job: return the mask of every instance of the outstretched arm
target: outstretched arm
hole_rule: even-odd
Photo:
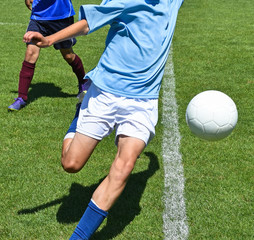
[[[30,42],[41,48],[49,47],[50,46],[55,43],[72,38],[78,36],[85,35],[88,33],[89,29],[87,21],[83,19],[56,33],[46,37],[43,37],[40,33],[36,32],[33,32],[29,31],[24,35],[23,40],[26,43],[30,43]]]

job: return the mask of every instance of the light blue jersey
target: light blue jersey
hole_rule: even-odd
[[[97,66],[86,75],[86,78],[90,78],[96,86],[105,91],[117,95],[133,98],[158,98],[165,65],[168,56],[176,22],[178,11],[183,1],[184,0],[112,0],[102,2],[101,5],[85,5],[80,7],[80,11],[79,18],[87,20],[89,27],[91,33],[108,24],[111,26],[106,40],[106,46]]]
[[[75,15],[75,13],[71,0],[34,0],[32,4],[32,8],[31,19],[36,20],[58,20],[70,17],[74,15]]]

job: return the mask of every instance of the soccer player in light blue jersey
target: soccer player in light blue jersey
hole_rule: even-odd
[[[63,141],[62,158],[62,166],[67,172],[75,173],[81,170],[88,160],[98,143],[115,129],[116,133],[115,142],[117,146],[117,152],[110,169],[109,173],[95,191],[87,208],[78,225],[70,239],[89,239],[100,225],[110,209],[122,192],[133,169],[138,157],[155,134],[155,127],[158,117],[158,100],[164,69],[172,40],[178,12],[184,0],[105,0],[99,5],[85,5],[80,7],[80,17],[79,21],[66,29],[48,37],[44,37],[37,33],[29,32],[23,36],[25,42],[33,42],[39,47],[47,47],[61,40],[76,36],[89,34],[109,24],[110,28],[107,36],[105,49],[96,67],[85,75],[91,84],[83,100]]]
[[[71,0],[25,0],[26,7],[31,10],[31,14],[30,21],[28,26],[27,31],[35,31],[40,33],[44,36],[47,36],[59,31],[71,25],[74,21],[73,17],[75,14]],[[28,95],[28,91],[34,74],[36,62],[37,62],[40,52],[40,48],[28,42],[27,45],[25,56],[19,76],[18,96],[13,103],[8,108],[9,111],[15,111],[19,110],[27,104]],[[72,38],[55,44],[54,45],[55,50],[60,50],[62,56],[65,60],[72,68],[78,79],[78,85],[79,87],[78,94],[84,90],[85,79],[83,79],[85,74],[84,68],[81,60],[78,55],[75,54],[72,48],[76,42],[76,38]]]

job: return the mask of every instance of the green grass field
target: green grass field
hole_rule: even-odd
[[[254,6],[252,0],[213,0],[185,0],[179,14],[173,44],[173,57],[176,85],[176,98],[178,105],[179,128],[181,136],[181,147],[182,163],[184,168],[185,186],[184,191],[189,233],[188,240],[208,239],[229,240],[235,239],[244,240],[254,239],[254,164],[254,44],[253,40],[254,18]],[[0,105],[0,124],[1,128],[0,145],[0,240],[65,240],[69,238],[83,213],[94,189],[106,175],[116,151],[113,134],[100,143],[86,167],[79,174],[70,175],[63,171],[60,164],[61,144],[75,111],[77,87],[77,80],[70,68],[53,48],[42,49],[29,93],[29,103],[27,107],[18,112],[10,113],[6,109],[17,95],[19,73],[25,52],[25,44],[21,41],[29,20],[30,13],[26,8],[24,1],[12,0],[1,3],[0,26],[0,82],[1,86]],[[164,240],[162,215],[164,210],[163,196],[164,190],[164,179],[162,147],[164,125],[161,120],[162,106],[160,106],[160,117],[157,127],[157,134],[141,156],[122,196],[110,212],[109,216],[94,236],[92,240]],[[237,126],[229,137],[219,142],[209,142],[201,140],[191,134],[185,122],[185,111],[189,101],[198,93],[210,89],[219,90],[229,95],[237,105],[239,117]],[[102,52],[107,31],[107,27],[87,37],[79,37],[74,51],[81,57],[87,72],[95,66]],[[81,4],[100,3],[96,0],[82,1],[73,1],[76,12]]]

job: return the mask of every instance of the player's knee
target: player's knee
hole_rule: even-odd
[[[81,168],[77,163],[76,161],[72,160],[70,160],[66,161],[66,160],[62,158],[62,159],[61,163],[64,170],[69,173],[75,173],[79,172]]]
[[[39,56],[39,52],[35,51],[32,49],[27,49],[25,56],[25,61],[26,61],[30,63],[34,63],[33,64],[37,62]]]
[[[73,53],[67,53],[69,54],[64,54],[62,55],[65,61],[69,63],[69,64],[73,62],[75,58],[75,54]]]
[[[126,181],[134,168],[135,162],[135,160],[129,158],[128,160],[119,158],[115,161],[114,165],[115,173],[114,175],[115,181],[124,182]]]

